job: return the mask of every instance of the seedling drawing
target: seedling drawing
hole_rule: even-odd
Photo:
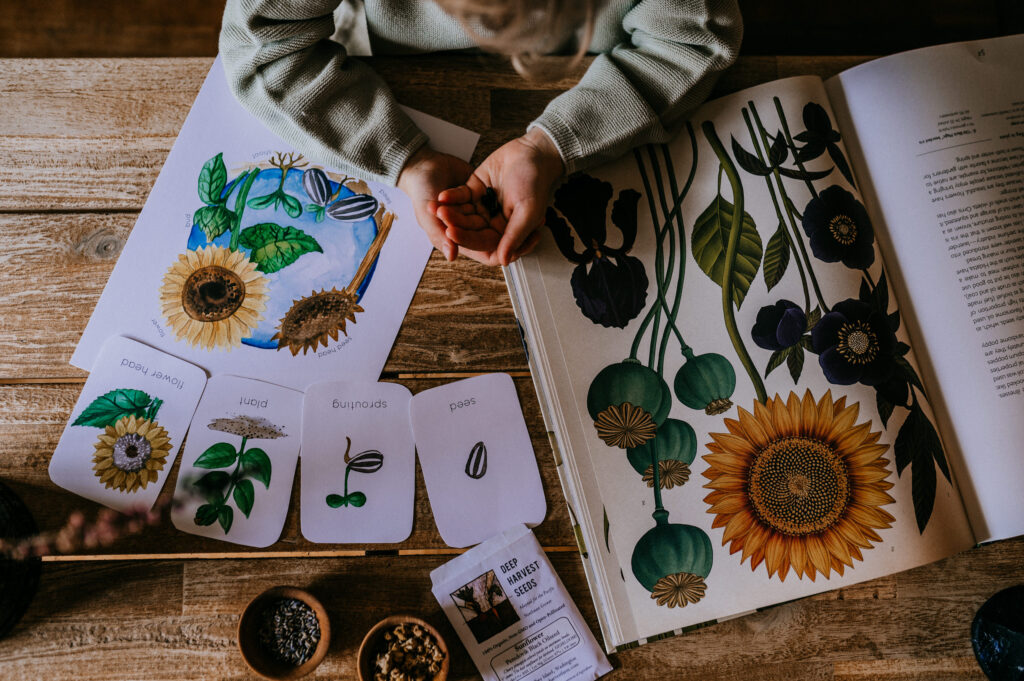
[[[326,495],[326,503],[332,508],[338,508],[344,506],[362,507],[366,502],[366,495],[360,491],[349,492],[349,475],[354,470],[361,473],[371,474],[380,470],[383,464],[383,456],[378,450],[366,450],[350,458],[351,438],[346,436],[346,448],[344,459],[346,466],[343,495],[333,494]]]

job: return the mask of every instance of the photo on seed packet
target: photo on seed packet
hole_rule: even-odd
[[[461,587],[450,595],[465,620],[478,644],[500,633],[521,619],[498,582],[495,572],[491,570]]]

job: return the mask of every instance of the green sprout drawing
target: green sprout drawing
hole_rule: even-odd
[[[209,429],[239,436],[243,439],[237,450],[231,443],[219,442],[206,449],[194,463],[195,467],[207,469],[224,469],[235,466],[230,473],[226,470],[211,470],[193,483],[207,501],[196,510],[194,521],[198,526],[208,526],[218,522],[226,534],[232,527],[234,511],[227,501],[233,500],[238,509],[248,518],[254,505],[255,491],[253,480],[261,482],[269,489],[272,468],[270,458],[263,449],[255,448],[245,449],[249,439],[275,439],[287,437],[282,428],[271,423],[266,418],[239,415],[232,418],[216,418],[207,425]]]
[[[353,470],[361,473],[370,474],[377,472],[383,466],[383,456],[378,450],[367,450],[350,457],[351,443],[351,438],[346,436],[346,449],[344,457],[346,464],[343,495],[331,494],[327,495],[325,503],[332,508],[338,508],[342,506],[362,507],[366,502],[366,495],[360,491],[349,492],[349,475]]]

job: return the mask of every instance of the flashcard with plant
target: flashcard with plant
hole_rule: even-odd
[[[351,438],[346,436],[346,450],[344,456],[344,460],[346,464],[344,482],[344,490],[342,495],[332,493],[326,496],[326,504],[332,508],[338,508],[343,506],[362,507],[366,502],[367,498],[364,492],[358,491],[349,492],[349,475],[353,471],[365,474],[371,474],[380,470],[383,465],[383,455],[378,450],[367,450],[350,457],[351,445]]]
[[[266,440],[287,437],[282,427],[275,425],[263,417],[241,415],[229,418],[218,418],[211,421],[207,427],[212,430],[241,437],[241,441],[237,448],[231,442],[218,442],[207,448],[193,463],[194,467],[211,470],[192,484],[207,502],[197,508],[194,519],[196,526],[208,526],[218,522],[225,534],[229,533],[234,519],[234,508],[228,503],[233,501],[238,510],[248,519],[252,511],[256,497],[255,481],[263,484],[267,490],[271,482],[272,467],[270,458],[264,450],[256,447],[245,448],[250,440]]]
[[[188,248],[166,272],[160,289],[161,313],[178,340],[205,350],[229,350],[240,345],[305,353],[338,338],[364,309],[359,305],[395,216],[373,196],[366,182],[346,176],[334,182],[321,168],[310,168],[301,155],[278,153],[263,166],[248,168],[230,180],[221,152],[206,161],[198,175],[198,196],[203,205],[195,213]],[[343,260],[315,269],[328,275],[311,281],[307,268],[290,269],[297,261],[315,256]],[[342,235],[341,229],[350,230],[343,237],[359,247],[330,248]]]
[[[120,388],[110,391],[96,398],[75,418],[71,425],[94,427],[104,429],[94,444],[93,471],[107,489],[116,489],[125,493],[133,493],[157,481],[172,446],[166,430],[155,419],[164,401],[140,390]]]

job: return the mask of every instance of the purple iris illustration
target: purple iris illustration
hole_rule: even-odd
[[[894,371],[897,340],[884,315],[874,310],[867,303],[854,299],[847,299],[837,304],[816,324],[811,333],[813,351],[819,355],[819,363],[827,380],[833,384],[842,385],[860,383],[871,386],[886,384]]]
[[[796,303],[783,299],[772,305],[762,307],[757,314],[756,321],[751,332],[753,341],[760,347],[767,350],[778,351],[791,347],[799,343],[807,326],[807,316]]]
[[[643,310],[649,283],[642,261],[628,254],[635,241],[637,230],[637,209],[640,193],[632,189],[622,190],[612,206],[611,221],[622,237],[610,241],[606,225],[608,204],[614,192],[611,184],[585,174],[575,174],[555,192],[554,206],[547,209],[546,222],[561,253],[569,260],[578,264],[572,273],[570,283],[576,303],[586,317],[595,323],[608,327],[623,328]]]
[[[874,236],[872,224],[863,205],[848,191],[837,185],[833,185],[820,193],[818,197],[811,200],[805,209],[802,220],[803,229],[809,239],[811,249],[816,258],[826,262],[841,262],[848,267],[855,269],[865,269],[874,262]]]

